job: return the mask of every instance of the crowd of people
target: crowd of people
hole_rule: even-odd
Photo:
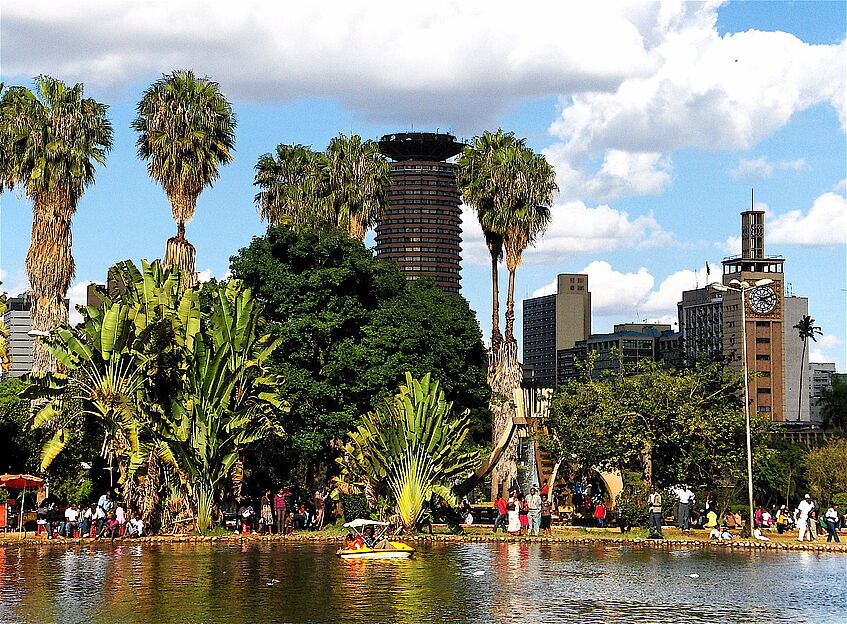
[[[309,529],[320,530],[324,526],[329,502],[326,488],[318,486],[310,496],[299,493],[292,488],[282,487],[274,493],[267,489],[255,505],[253,500],[248,497],[241,498],[238,504],[234,527],[244,533],[287,534],[295,530]],[[222,520],[226,528],[234,528],[227,524],[227,515]]]
[[[497,533],[498,527],[503,532],[512,535],[530,535],[537,536],[541,534],[552,536],[552,517],[554,505],[546,485],[540,492],[534,486],[530,490],[529,495],[525,495],[515,489],[509,489],[508,499],[501,495],[494,503],[497,514],[493,528],[493,533]]]
[[[68,538],[79,537],[93,538],[140,537],[145,535],[145,524],[139,514],[128,515],[123,504],[114,500],[111,491],[105,491],[94,504],[82,506],[73,503],[62,508],[57,502],[46,499],[37,507],[37,525],[43,528],[49,538],[58,537]]]

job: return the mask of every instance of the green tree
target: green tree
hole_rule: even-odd
[[[816,335],[822,335],[821,328],[814,325],[815,320],[808,315],[804,315],[793,328],[798,330],[798,337],[803,343],[803,347],[801,359],[798,399],[798,422],[801,420],[802,400],[806,390],[803,384],[804,373],[806,372],[806,366],[805,362],[808,349],[808,338],[816,342]]]
[[[842,375],[836,375],[832,377],[832,383],[830,387],[823,389],[818,400],[818,404],[821,408],[821,413],[824,427],[844,431],[847,427],[847,378]]]
[[[841,438],[834,438],[824,446],[810,452],[806,458],[807,479],[811,488],[820,498],[824,503],[828,503],[836,493],[847,492],[847,439]]]
[[[325,158],[321,163],[324,168],[328,194],[327,200],[337,218],[336,227],[346,228],[351,238],[363,241],[367,230],[372,227],[383,213],[387,205],[386,189],[391,182],[390,166],[385,158],[381,154],[377,143],[369,140],[365,141],[358,135],[345,135],[341,134],[331,140],[327,148]]]
[[[164,258],[165,264],[181,267],[188,284],[195,284],[195,250],[185,237],[185,225],[193,218],[200,192],[219,178],[219,168],[231,161],[234,149],[236,120],[230,103],[221,91],[219,84],[207,77],[199,78],[190,70],[175,70],[155,82],[146,90],[137,106],[137,116],[131,127],[139,133],[137,148],[139,158],[148,161],[148,173],[153,180],[163,186],[172,208],[173,217],[177,224],[177,235],[168,240]]]
[[[274,356],[274,369],[282,378],[281,392],[293,407],[286,421],[286,438],[262,443],[252,459],[254,474],[265,472],[267,479],[278,483],[299,465],[308,475],[337,456],[337,444],[358,422],[360,415],[371,410],[402,380],[405,369],[420,373],[424,363],[436,375],[449,380],[444,387],[449,399],[479,415],[485,402],[484,352],[477,322],[464,299],[444,295],[430,286],[408,286],[396,265],[375,259],[363,244],[339,230],[271,228],[231,260],[232,275],[243,280],[264,303],[268,317],[274,321],[281,343]]]
[[[274,154],[265,154],[260,157],[255,168],[256,173],[254,185],[261,189],[255,198],[261,218],[268,221],[271,227],[283,225],[322,227],[334,227],[336,223],[335,215],[330,213],[327,199],[326,160],[326,156],[305,146],[280,144],[276,149]]]
[[[594,467],[606,470],[640,471],[646,481],[662,487],[682,482],[696,483],[708,486],[733,482],[743,475],[745,422],[737,396],[740,385],[737,375],[717,364],[700,364],[689,370],[671,371],[654,362],[641,361],[634,368],[600,379],[573,380],[554,397],[546,423],[550,436],[549,446],[560,459],[586,467]],[[763,422],[754,420],[756,438],[760,445],[767,431]]]
[[[350,442],[344,448],[344,454],[338,461],[343,470],[342,480],[362,485],[371,495],[388,489],[405,528],[413,529],[430,501],[435,495],[456,506],[458,501],[452,491],[453,479],[465,476],[479,461],[478,453],[467,451],[465,443],[469,433],[469,412],[454,416],[452,402],[448,402],[438,383],[427,374],[419,380],[406,373],[406,384],[400,386],[399,393],[372,412],[362,417],[362,424],[349,435]]]
[[[67,322],[66,295],[75,271],[71,245],[71,221],[86,188],[95,181],[95,164],[103,165],[112,144],[112,126],[106,116],[107,106],[84,96],[84,86],[80,84],[69,87],[61,81],[44,75],[35,78],[35,91],[17,86],[2,90],[0,101],[0,191],[20,186],[33,203],[33,221],[31,243],[25,262],[30,288],[32,330],[48,333],[55,325]],[[56,370],[56,363],[39,343],[33,343],[33,373],[40,375]]]

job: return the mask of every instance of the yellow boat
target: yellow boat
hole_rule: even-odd
[[[363,519],[357,519],[342,525],[346,528],[351,529],[357,534],[357,547],[343,547],[338,549],[336,553],[341,558],[366,558],[370,559],[385,558],[396,558],[409,557],[415,552],[415,548],[402,542],[386,540],[384,535],[390,523]],[[378,535],[373,535],[374,526],[384,527]],[[367,535],[367,527],[371,527],[371,532]],[[367,544],[372,542],[373,546]]]

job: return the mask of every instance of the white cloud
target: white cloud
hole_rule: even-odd
[[[810,210],[805,214],[800,210],[795,210],[779,215],[772,216],[766,223],[766,234],[768,243],[810,246],[843,245],[847,243],[847,202],[844,195],[828,192],[816,198]]]
[[[333,0],[316,3],[223,2],[154,0],[143,3],[86,0],[58,6],[49,0],[5,3],[2,27],[4,75],[26,77],[44,72],[96,86],[122,89],[180,66],[213,76],[240,101],[283,101],[305,96],[335,97],[372,119],[402,123],[486,123],[521,99],[581,91],[612,90],[625,78],[651,72],[654,62],[642,30],[657,25],[638,4],[547,3],[533,0],[519,4],[504,1],[398,4],[389,0],[355,3]]]
[[[580,272],[588,274],[588,282],[592,300],[592,313],[600,316],[629,314],[636,319],[638,315],[638,305],[643,302],[650,292],[655,280],[646,268],[642,267],[635,272],[622,273],[613,269],[609,263],[604,261],[593,261]]]
[[[524,253],[524,262],[528,264],[541,264],[560,261],[565,255],[588,252],[609,251],[620,248],[645,248],[669,245],[673,243],[672,235],[663,229],[651,214],[633,218],[627,212],[615,210],[607,205],[590,207],[579,201],[572,201],[564,204],[555,204],[552,209],[552,220],[546,232],[537,242],[535,247],[528,248]],[[465,206],[463,212],[463,258],[466,263],[487,266],[490,262],[490,256],[484,242],[483,234],[473,210]]]
[[[650,52],[656,64],[651,74],[628,77],[613,91],[578,92],[562,98],[562,113],[549,130],[563,141],[547,149],[565,175],[561,181],[575,181],[589,192],[594,186],[607,193],[605,164],[610,154],[620,151],[632,154],[665,154],[684,147],[708,149],[749,149],[784,126],[797,113],[819,103],[829,103],[836,111],[845,128],[845,62],[847,45],[809,45],[789,33],[749,31],[721,36],[715,27],[716,5],[695,7],[694,3],[663,3],[679,8],[679,4],[690,5],[674,19],[665,21],[657,30]],[[653,183],[628,189],[631,194],[656,192],[660,178],[654,177]],[[775,166],[764,161],[746,166],[761,174]],[[663,168],[653,173],[667,172],[669,162],[665,158]],[[801,163],[785,163],[787,169]]]
[[[800,159],[792,161],[786,161],[770,162],[766,155],[755,159],[740,159],[737,168],[729,173],[736,178],[768,178],[772,176],[775,171],[784,170],[793,170],[798,171],[806,168],[806,163],[804,159]]]
[[[208,282],[214,277],[213,273],[211,269],[206,269],[198,272],[198,283],[204,283]]]
[[[83,280],[77,282],[68,290],[67,297],[69,300],[69,324],[73,326],[83,321],[82,315],[77,311],[76,306],[80,305],[85,306],[87,302],[87,296],[88,286],[95,282]]]
[[[841,193],[842,194],[847,193],[847,177],[834,184],[831,190],[837,193]]]
[[[816,342],[813,341],[811,344],[816,344],[821,349],[827,350],[835,348],[843,344],[843,340],[839,339],[837,336],[830,334],[822,334],[824,335],[818,336]]]

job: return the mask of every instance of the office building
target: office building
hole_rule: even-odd
[[[380,151],[395,162],[391,163],[392,183],[387,192],[388,208],[376,226],[376,257],[397,264],[410,282],[429,276],[445,292],[455,294],[460,293],[461,233],[461,199],[457,186],[455,165],[445,161],[461,152],[464,146],[449,134],[417,132],[386,135],[379,142]]]
[[[554,294],[523,300],[523,362],[525,366],[532,367],[534,374],[530,383],[537,388],[554,388],[557,383],[557,352],[572,348],[578,341],[587,339],[591,331],[591,299],[587,274],[559,274],[556,282],[557,290]]]
[[[831,388],[833,383],[833,378],[837,376],[835,363],[822,363],[812,362],[807,365],[808,376],[808,393],[810,409],[810,415],[809,420],[813,423],[818,424],[822,423],[821,406],[817,403],[823,391]]]
[[[3,322],[9,331],[8,344],[11,363],[7,376],[18,377],[30,373],[32,369],[33,358],[32,347],[32,338],[27,334],[31,330],[30,301],[24,294],[17,297],[7,298],[7,310],[3,315]]]
[[[569,349],[559,351],[557,359],[558,369],[558,383],[563,384],[569,379],[577,377],[581,374],[580,364],[588,360],[593,353],[594,358],[591,375],[596,378],[601,377],[611,371],[630,366],[641,360],[663,361],[672,366],[680,365],[682,358],[682,347],[681,334],[672,330],[671,325],[659,324],[628,323],[615,325],[612,333],[590,335],[587,339],[576,342],[575,346]]]
[[[804,356],[804,343],[799,337],[798,330],[794,327],[804,316],[808,315],[808,298],[792,296],[785,296],[783,300],[784,317],[785,321],[783,325],[784,365],[784,382],[785,386],[783,415],[785,421],[810,422],[809,383],[808,348]],[[803,374],[801,379],[801,370]]]

